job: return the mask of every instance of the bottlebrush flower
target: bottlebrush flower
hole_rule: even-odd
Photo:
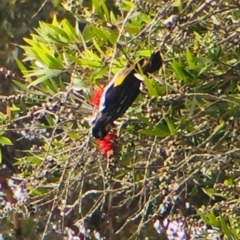
[[[97,143],[100,150],[102,154],[107,155],[112,151],[113,151],[113,145],[116,139],[116,134],[112,133],[108,133],[104,138],[105,139],[99,140],[101,139],[96,139],[96,143]],[[101,97],[104,90],[103,88],[99,88],[93,92],[93,96],[91,102],[94,107],[98,108],[99,106]]]
[[[112,151],[113,151],[113,145],[116,139],[116,135],[113,133],[108,133],[103,140],[101,140],[97,139],[96,142],[98,145],[101,152],[101,153],[106,155]]]
[[[91,102],[92,103],[94,107],[99,107],[101,97],[104,90],[104,89],[100,87],[99,89],[95,90],[94,89],[93,96]]]

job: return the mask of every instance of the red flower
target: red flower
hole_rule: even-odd
[[[99,148],[102,153],[103,154],[107,155],[109,152],[113,150],[113,146],[114,142],[116,139],[116,135],[113,133],[108,133],[103,140],[101,140],[97,139],[96,142],[98,144]]]
[[[96,90],[93,92],[93,96],[91,102],[95,107],[99,107],[101,97],[104,90],[104,89],[100,87],[100,88]]]

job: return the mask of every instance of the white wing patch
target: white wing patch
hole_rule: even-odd
[[[134,75],[138,80],[143,81],[144,81],[144,80],[143,76],[138,73],[134,73]]]

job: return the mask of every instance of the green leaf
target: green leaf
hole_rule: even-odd
[[[49,79],[49,83],[52,84],[48,87],[55,93],[58,93],[58,89],[59,90],[55,80]]]
[[[224,184],[228,186],[234,186],[234,183],[232,178],[228,179],[226,179],[224,180]]]
[[[102,9],[101,9],[100,5],[100,1],[98,0],[92,0],[92,7],[94,11],[94,13],[95,13],[102,17],[103,15]]]
[[[53,118],[50,114],[46,114],[45,116],[47,121],[50,126],[54,126],[55,123],[54,122]]]
[[[196,196],[198,192],[198,187],[195,185],[189,194],[191,196]]]
[[[78,37],[76,33],[75,29],[65,18],[62,22],[63,28],[68,35],[69,39],[73,41],[77,41],[78,39]]]
[[[40,42],[39,46],[35,46],[33,50],[32,48],[32,51],[35,51],[34,56],[36,56],[37,59],[47,67],[50,68],[57,69],[61,69],[62,67],[62,62],[60,58],[58,57],[57,59],[54,55],[54,52],[48,49],[48,48],[45,44],[41,43]]]
[[[42,44],[38,44],[32,47],[24,47],[24,50],[29,54],[27,55],[33,56],[29,59],[25,59],[25,61],[33,59],[31,60],[37,60],[41,63],[47,68],[60,69],[62,68],[62,62],[59,56],[57,59],[53,54],[55,53],[48,49],[48,48],[45,44],[41,43]]]
[[[122,1],[123,5],[121,5],[121,10],[124,11],[129,11],[134,5],[133,1],[123,0]]]
[[[36,156],[28,156],[27,158],[27,162],[30,164],[35,164],[40,165],[42,163],[42,159],[40,157]]]
[[[28,74],[28,71],[21,61],[17,59],[16,60],[17,64],[19,68],[23,74],[24,76],[27,72]]]
[[[56,15],[55,14],[53,18],[52,25],[53,25],[57,27],[60,27],[60,24],[57,19]],[[41,22],[45,24],[47,23]]]
[[[23,38],[26,43],[27,43],[32,47],[39,47],[39,42],[35,40],[32,34],[33,39],[32,37],[32,39],[27,38]],[[25,47],[24,45],[23,47]]]
[[[42,187],[37,187],[39,188],[32,189],[31,194],[33,194],[35,196],[40,196],[47,193],[51,190],[50,188]]]
[[[191,102],[191,105],[190,110],[188,116],[189,120],[193,115],[194,113],[196,108],[198,105],[198,103],[196,97],[194,97]]]
[[[213,200],[215,199],[214,194],[214,189],[212,188],[202,188],[203,192],[206,194]]]
[[[30,89],[27,88],[27,85],[21,83],[15,80],[12,80],[18,87],[26,92],[34,94],[41,96],[46,96],[46,94],[44,92]]]
[[[142,177],[142,175],[139,171],[135,171],[134,174],[134,180],[137,182],[141,181]]]
[[[186,52],[186,57],[188,64],[191,69],[195,69],[196,68],[196,64],[195,63],[194,58],[189,49],[187,47]]]
[[[226,223],[225,219],[221,216],[220,217],[221,228],[223,232],[227,237],[228,240],[233,240],[231,232],[229,229],[229,228]]]
[[[153,129],[142,129],[138,131],[138,133],[143,134],[150,136],[155,136],[164,137],[169,136],[170,133],[168,128],[167,127],[163,125],[164,126]]]
[[[213,62],[211,58],[203,57],[196,57],[195,61],[200,64],[204,64],[207,65]]]
[[[102,8],[107,21],[110,21],[109,12],[104,0],[98,0],[101,4],[101,6]]]
[[[236,103],[234,104],[240,105],[240,95],[228,95],[227,98],[228,100],[233,101]]]
[[[2,162],[2,151],[0,147],[0,165]]]
[[[21,82],[14,80],[12,81],[22,90],[27,91],[28,89],[26,85],[21,83]]]
[[[153,79],[145,77],[144,80],[145,83],[147,88],[148,92],[151,96],[158,97],[158,93],[157,89],[155,85],[156,85],[156,81],[153,80]]]
[[[199,33],[194,31],[195,39],[199,42],[203,41],[202,40],[202,37]]]
[[[210,212],[209,212],[201,216],[204,222],[209,225],[212,225],[213,227],[220,228],[220,222],[217,218],[212,211]]]
[[[55,31],[55,35],[59,37],[61,41],[68,43],[69,40],[71,40],[68,35],[64,30],[57,27],[53,25],[49,25],[51,24],[47,25],[50,26],[48,27]]]
[[[93,43],[96,48],[100,54],[101,56],[105,56],[105,54],[104,53],[95,39],[93,39]]]
[[[171,5],[174,7],[178,7],[182,6],[182,1],[180,0],[175,0]]]
[[[94,69],[98,67],[102,67],[102,62],[100,60],[88,59],[88,57],[83,56],[83,58],[78,58],[72,55],[68,55],[69,59],[73,61],[79,65],[79,66],[83,67],[87,67],[94,68]]]
[[[230,199],[227,194],[219,193],[214,193],[215,196],[218,196],[222,198],[229,199]]]
[[[175,60],[174,59],[171,65],[173,69],[180,79],[185,79],[186,77],[184,73],[184,71],[181,65]]]
[[[59,141],[55,140],[54,140],[52,144],[57,147],[60,148],[64,147],[65,145],[65,144]]]
[[[138,119],[142,122],[146,124],[151,127],[155,127],[154,126],[150,121],[149,123],[149,119],[141,115],[137,115]]]
[[[199,76],[204,73],[208,71],[214,63],[212,62],[210,63],[205,66],[199,71],[198,76]]]
[[[174,123],[173,120],[168,117],[165,117],[165,120],[172,135],[176,135],[177,131]]]
[[[98,27],[96,27],[96,26],[92,24],[91,26],[93,31],[97,37],[101,39],[106,41],[106,42],[110,41],[111,43],[113,43],[115,42],[112,42],[111,41],[112,36],[110,32],[105,29]]]
[[[9,138],[2,136],[0,136],[0,144],[5,145],[13,145],[13,144]]]
[[[111,10],[110,15],[110,20],[111,24],[115,25],[117,21],[115,16],[113,12]]]
[[[228,218],[231,230],[232,233],[235,238],[233,239],[239,239],[240,237],[240,231],[239,233],[240,225],[238,220],[236,223],[236,220],[234,216],[233,217],[229,216]]]
[[[94,72],[93,70],[91,74],[91,79],[95,79],[95,80],[99,79],[103,79],[102,78],[107,72],[109,68],[109,66],[105,65],[107,66],[95,68]]]
[[[225,132],[225,122],[223,121],[221,121],[221,123],[215,127],[211,136],[212,136],[212,138],[217,135],[221,132],[222,132],[223,129]]]
[[[189,72],[184,69],[182,65],[181,65],[175,60],[173,60],[172,65],[171,63],[172,69],[173,69],[180,80],[184,80],[186,83],[190,82],[192,82],[188,80],[193,80],[194,78]]]
[[[79,138],[79,134],[75,132],[71,132],[67,135],[70,135],[68,136],[74,139],[78,139]]]
[[[12,112],[16,111],[17,112],[21,110],[21,109],[14,104],[13,102],[12,105],[10,108],[10,109]]]
[[[207,216],[209,220],[210,225],[214,226],[215,227],[220,228],[220,222],[216,216],[215,216],[213,212],[209,212],[211,213],[207,214]]]
[[[51,69],[41,69],[33,71],[27,75],[28,77],[35,76],[40,76],[37,80],[34,81],[29,84],[28,87],[35,86],[49,79],[53,78],[57,76],[62,72],[61,70]],[[43,75],[41,76],[39,75]]]

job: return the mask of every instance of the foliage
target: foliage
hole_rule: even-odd
[[[31,37],[24,38],[26,44],[21,45],[25,53],[25,59],[16,61],[23,77],[11,76],[14,84],[15,95],[0,100],[7,105],[7,114],[0,115],[1,129],[0,144],[11,144],[15,145],[2,148],[3,160],[5,152],[11,152],[14,146],[15,166],[25,192],[24,197],[17,207],[25,213],[24,206],[28,208],[34,206],[41,212],[45,208],[49,209],[48,213],[37,220],[45,226],[39,232],[43,238],[50,235],[49,225],[56,225],[55,229],[62,234],[62,226],[87,224],[107,239],[156,238],[157,233],[152,229],[152,221],[167,215],[170,219],[184,219],[187,231],[191,236],[204,223],[214,228],[227,239],[240,239],[239,226],[239,157],[240,153],[239,138],[239,76],[240,72],[239,57],[239,39],[238,28],[240,15],[239,4],[235,1],[218,1],[217,6],[214,2],[198,1],[162,1],[158,3],[126,0],[116,3],[117,10],[113,11],[106,4],[104,0],[92,0],[92,6],[74,5],[74,1],[63,2],[64,9],[69,10],[77,21],[74,27],[67,19],[59,20],[54,16],[52,23],[40,22]],[[118,137],[111,155],[102,154],[97,142],[90,137],[91,118],[96,110],[91,101],[93,94],[100,86],[104,86],[116,73],[128,64],[136,63],[142,56],[148,58],[155,49],[161,49],[164,62],[164,70],[145,79],[143,93],[124,116],[113,131]],[[190,203],[191,208],[186,208],[186,203]]]

